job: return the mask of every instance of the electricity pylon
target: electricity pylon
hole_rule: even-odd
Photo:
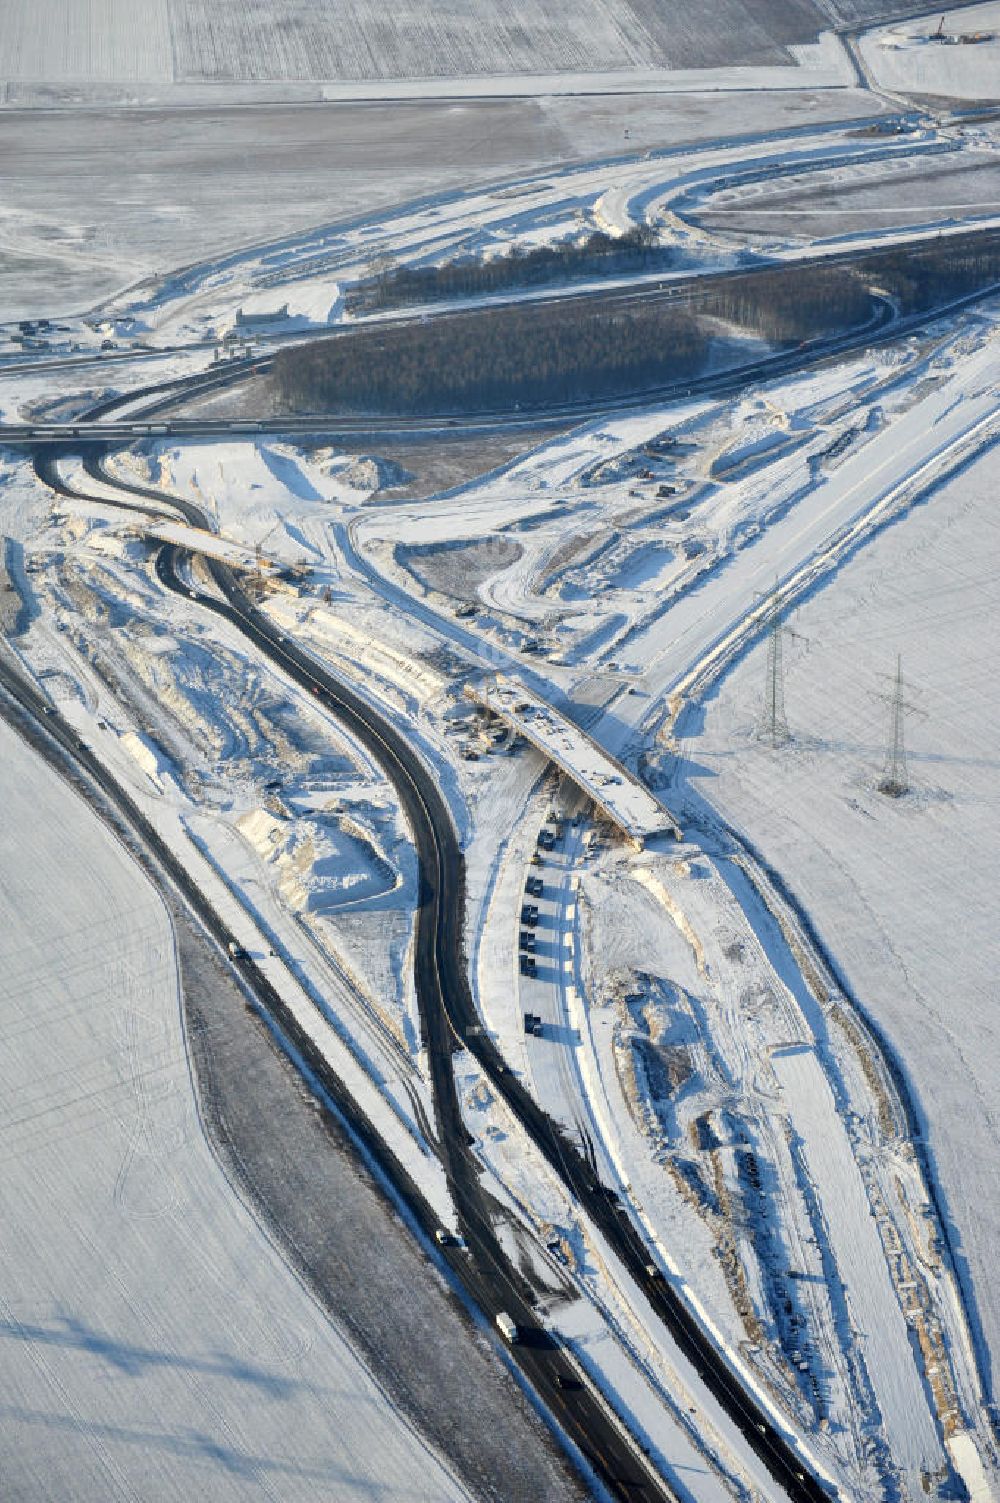
[[[774,589],[768,597],[764,616],[768,631],[767,663],[762,713],[758,728],[758,739],[768,742],[774,749],[787,744],[791,738],[784,705],[783,638],[785,633],[799,640],[805,640],[785,625],[782,619],[783,600],[776,579]]]
[[[882,775],[877,785],[878,791],[890,797],[898,798],[907,793],[909,788],[904,729],[905,712],[922,713],[916,706],[906,701],[903,696],[904,684],[901,666],[901,655],[897,655],[897,668],[890,693],[878,696],[890,706],[885,760]]]

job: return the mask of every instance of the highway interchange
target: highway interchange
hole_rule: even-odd
[[[493,1227],[499,1209],[482,1189],[480,1167],[469,1150],[451,1063],[455,1048],[468,1048],[554,1170],[620,1259],[706,1388],[724,1407],[788,1498],[810,1503],[830,1497],[768,1413],[748,1394],[671,1284],[615,1194],[598,1177],[591,1161],[540,1108],[481,1029],[469,984],[462,933],[464,863],[452,818],[429,768],[386,717],[277,628],[254,604],[231,570],[214,560],[205,560],[219,596],[194,587],[180,550],[169,544],[158,549],[155,572],[164,586],[225,619],[280,671],[298,683],[366,745],[392,782],[409,822],[421,866],[414,965],[421,1022],[431,1070],[438,1140],[463,1234],[464,1247],[439,1249],[478,1307],[490,1317],[507,1310],[524,1334],[510,1352],[564,1430],[615,1497],[677,1499],[599,1396],[575,1371],[532,1313],[537,1295],[503,1250]],[[136,405],[136,391],[123,398],[104,400],[76,424],[82,437],[100,432],[103,443],[36,444],[35,464],[40,480],[61,494],[108,506],[110,485],[125,508],[161,516],[168,505],[193,526],[210,531],[209,517],[189,500],[121,479],[105,462],[115,447],[113,409],[120,404]],[[244,985],[325,1085],[331,1100],[377,1158],[421,1226],[431,1234],[433,1217],[419,1194],[354,1106],[346,1111],[347,1093],[302,1035],[275,990],[248,956],[234,961]],[[215,940],[225,946],[230,936],[134,804],[75,735],[49,713],[42,723],[113,802]],[[188,395],[244,379],[249,366],[233,366],[142,390],[141,407],[156,412]],[[75,449],[83,453],[85,468],[99,488],[89,493],[61,477],[59,457]],[[2,684],[38,722],[41,697],[7,670]]]
[[[432,771],[386,716],[276,627],[254,604],[233,572],[217,561],[206,561],[217,594],[194,586],[181,550],[167,543],[157,551],[156,573],[163,586],[224,619],[279,671],[298,684],[369,749],[393,785],[409,824],[421,868],[414,965],[421,1021],[431,1074],[439,1147],[462,1230],[463,1245],[436,1248],[475,1305],[490,1319],[502,1310],[512,1314],[522,1335],[510,1353],[563,1430],[614,1497],[678,1499],[604,1403],[536,1319],[537,1292],[512,1263],[495,1233],[498,1210],[484,1189],[462,1117],[452,1065],[453,1051],[467,1048],[589,1220],[611,1247],[706,1388],[727,1412],[787,1498],[814,1503],[831,1495],[767,1411],[749,1394],[673,1286],[624,1208],[584,1154],[536,1103],[482,1031],[469,982],[463,936],[464,866],[458,835]],[[210,518],[189,500],[121,479],[105,462],[114,449],[150,438],[251,437],[256,434],[321,435],[326,443],[358,441],[398,433],[432,436],[446,430],[472,434],[512,427],[562,426],[608,405],[569,405],[539,414],[494,413],[409,419],[309,416],[281,419],[181,418],[170,410],[183,401],[237,384],[268,366],[268,358],[255,357],[102,401],[68,424],[14,423],[0,429],[0,443],[30,452],[40,479],[58,493],[109,505],[108,486],[120,494],[112,504],[158,516],[171,507],[195,527],[211,530]],[[3,662],[0,678],[12,714],[30,722],[35,743],[57,762],[68,758],[118,814],[217,944],[226,949],[230,936],[222,921],[118,782],[22,674]],[[330,1102],[377,1160],[432,1245],[436,1220],[426,1202],[302,1031],[252,957],[233,960],[248,995],[305,1061]],[[903,332],[904,323],[883,303],[873,323],[844,335],[632,399],[627,407],[679,394],[728,394],[765,375],[787,374]],[[65,480],[58,461],[79,453],[98,488],[92,494]]]

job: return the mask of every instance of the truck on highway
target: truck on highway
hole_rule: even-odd
[[[495,1323],[501,1334],[508,1343],[512,1345],[517,1342],[519,1334],[517,1325],[510,1315],[504,1311],[499,1311],[495,1317]]]

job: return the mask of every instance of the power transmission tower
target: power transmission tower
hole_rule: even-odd
[[[909,783],[905,745],[904,718],[906,712],[922,713],[918,708],[904,699],[904,684],[901,666],[901,655],[897,655],[897,668],[890,693],[878,696],[889,705],[890,709],[885,761],[882,776],[877,785],[878,791],[895,799],[909,792]]]
[[[782,619],[783,601],[776,579],[774,588],[768,597],[764,615],[768,633],[767,662],[763,705],[758,730],[758,738],[776,748],[787,744],[791,738],[784,705],[783,637],[786,633],[799,640],[806,640],[786,626]]]
[[[258,602],[263,599],[265,591],[263,568],[263,551],[261,541],[254,544],[254,568],[249,580],[251,598]]]

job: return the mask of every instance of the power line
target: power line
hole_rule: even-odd
[[[762,711],[758,729],[758,738],[776,748],[787,744],[791,739],[784,703],[783,638],[785,634],[804,641],[782,621],[784,601],[776,580],[773,590],[767,598],[764,614],[768,632],[767,663]]]

